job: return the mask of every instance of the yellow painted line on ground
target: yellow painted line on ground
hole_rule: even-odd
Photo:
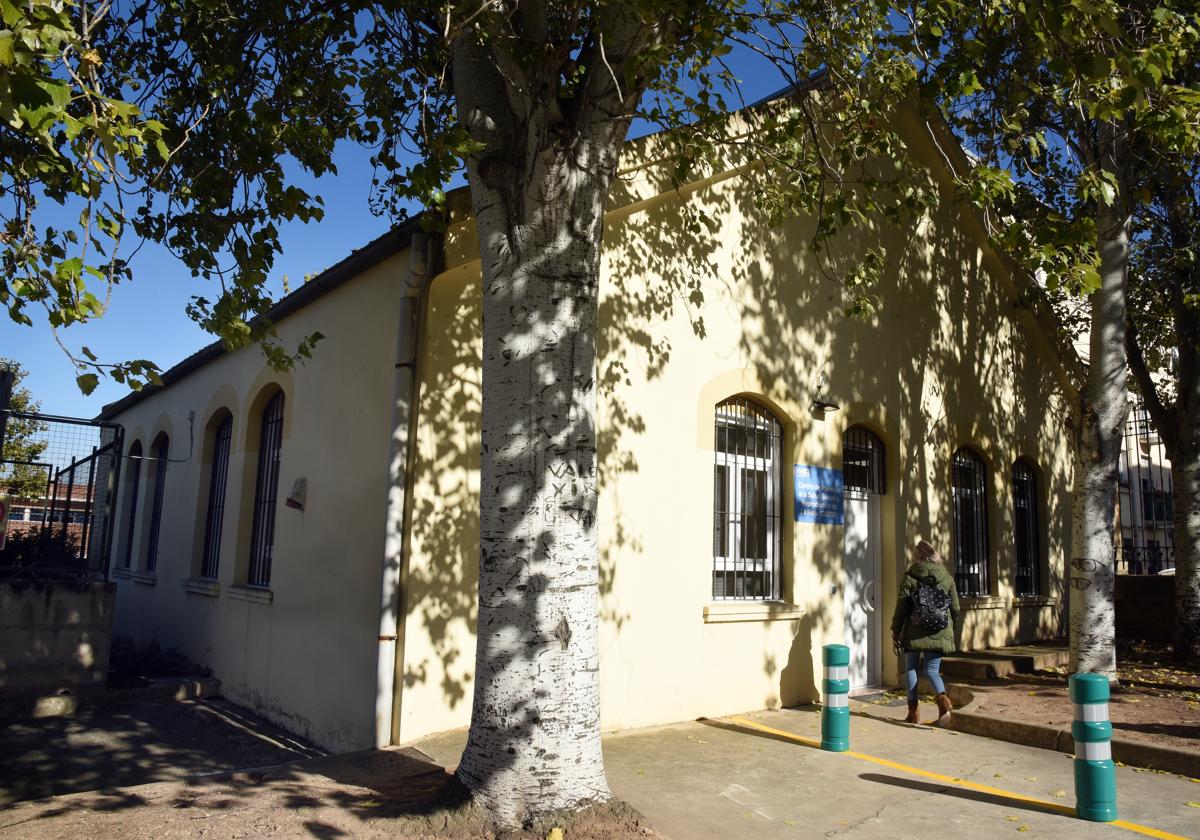
[[[950,785],[1036,806],[1042,809],[1068,816],[1075,817],[1074,808],[959,778],[948,776],[864,753],[853,751],[847,751],[833,755],[844,755],[910,774],[935,780]],[[734,716],[727,719],[733,723],[765,732],[820,749],[820,740],[766,726],[742,716]],[[1122,820],[1118,820],[1106,824],[1161,840],[1190,840],[1185,837],[1150,827]]]

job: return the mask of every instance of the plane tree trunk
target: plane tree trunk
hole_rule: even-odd
[[[1196,420],[1191,420],[1190,425],[1192,444],[1189,451],[1182,451],[1172,462],[1172,474],[1175,498],[1174,518],[1175,590],[1175,627],[1174,652],[1176,660],[1181,663],[1200,663],[1200,453],[1196,444]]]
[[[1072,555],[1068,571],[1070,607],[1070,667],[1073,672],[1096,672],[1116,680],[1114,587],[1116,553],[1114,516],[1123,428],[1127,411],[1125,326],[1129,240],[1127,223],[1119,207],[1105,206],[1098,213],[1100,286],[1091,296],[1091,329],[1088,373],[1075,423],[1076,466],[1072,529]]]
[[[467,170],[482,261],[482,380],[479,605],[472,723],[458,772],[460,779],[501,823],[515,824],[551,811],[574,808],[610,798],[601,754],[599,695],[599,560],[597,547],[595,390],[597,301],[604,208],[633,109],[644,86],[635,79],[622,93],[612,70],[591,73],[569,102],[557,96],[557,71],[511,60],[501,38],[477,39],[463,35],[455,45],[452,73],[460,120],[483,150],[468,157]],[[629,21],[613,21],[604,32],[605,60],[618,70],[653,31]],[[595,62],[595,43],[580,50],[579,63]]]

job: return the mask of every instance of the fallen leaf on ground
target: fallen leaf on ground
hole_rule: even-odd
[[[1062,798],[1067,796],[1067,792],[1064,790],[1057,790],[1052,793],[1053,796],[1057,798]]]
[[[1017,816],[1010,815],[1006,815],[1004,818],[1005,820],[1015,822],[1019,819]]]
[[[1184,804],[1188,807],[1196,808],[1200,808],[1200,802],[1189,801]]]
[[[1024,780],[1031,782],[1036,782],[1038,777],[1034,776],[1029,776],[1024,778],[1026,779]]]
[[[1021,825],[1017,827],[1017,831],[1020,832],[1027,832],[1030,830],[1028,825]]]

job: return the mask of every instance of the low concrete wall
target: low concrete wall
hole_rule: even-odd
[[[104,690],[108,667],[116,586],[106,582],[61,582],[17,581],[0,584],[0,695],[6,703],[58,694],[88,694]]]
[[[1168,642],[1173,639],[1174,627],[1174,577],[1169,575],[1117,575],[1115,586],[1116,631],[1119,636],[1126,639],[1144,639],[1149,641]]]

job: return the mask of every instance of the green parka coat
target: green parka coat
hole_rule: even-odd
[[[911,565],[903,578],[891,627],[893,635],[900,637],[904,650],[923,651],[933,651],[947,654],[955,652],[955,628],[960,609],[958,596],[953,578],[942,563],[930,560],[925,560]],[[912,597],[920,581],[930,581],[950,595],[949,624],[940,631],[930,631],[908,620],[913,607]]]

